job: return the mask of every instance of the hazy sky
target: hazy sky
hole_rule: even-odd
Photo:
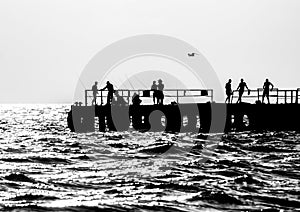
[[[78,78],[84,67],[95,54],[107,45],[124,38],[135,35],[152,33],[172,36],[185,41],[197,48],[208,60],[216,72],[222,84],[226,82],[228,78],[232,78],[234,88],[242,76],[251,88],[262,86],[265,77],[269,78],[276,87],[287,88],[296,88],[300,86],[300,0],[209,0],[205,1],[197,0],[83,0],[0,0],[0,103],[68,103],[72,102]]]

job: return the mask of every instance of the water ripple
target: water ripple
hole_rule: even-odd
[[[134,131],[78,134],[72,133],[66,128],[66,118],[70,105],[0,105],[0,211],[126,211],[130,210],[143,211],[294,211],[300,208],[300,152],[300,132],[252,132],[232,133],[221,135],[221,139],[216,149],[211,153],[207,148],[207,142],[211,140],[210,145],[215,145],[213,137],[217,135],[180,133],[176,134],[146,132],[142,133]]]

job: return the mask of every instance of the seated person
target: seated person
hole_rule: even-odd
[[[132,104],[135,105],[140,105],[142,101],[137,93],[134,93],[132,97]]]
[[[122,96],[119,95],[118,91],[115,91],[115,95],[116,97],[112,99],[112,104],[115,105],[119,106],[123,106],[127,105],[127,103]]]

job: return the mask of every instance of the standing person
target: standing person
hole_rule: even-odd
[[[157,86],[156,81],[153,81],[153,83],[151,87],[151,89],[153,92],[153,101],[155,105],[155,100],[157,97]]]
[[[248,90],[248,94],[250,90],[249,89],[247,85],[242,78],[241,81],[237,89],[239,91],[239,95],[237,103],[241,103],[243,101],[241,99],[245,89],[245,86]]]
[[[114,88],[112,84],[108,81],[107,80],[106,86],[102,89],[101,89],[102,91],[106,89],[108,90],[107,100],[107,104],[111,104],[112,98],[113,98]]]
[[[274,85],[270,82],[269,81],[267,78],[266,81],[264,83],[263,88],[263,92],[262,103],[264,103],[264,97],[267,97],[268,103],[269,104],[270,104],[269,97],[269,90],[273,91]],[[271,85],[272,88],[270,90],[270,87]]]
[[[229,80],[226,84],[225,86],[227,98],[226,97],[225,104],[227,101],[227,99],[229,104],[231,101],[231,97],[233,92],[232,91],[231,84],[232,80],[230,78]]]
[[[93,104],[97,105],[96,99],[97,99],[98,90],[97,86],[98,82],[96,81],[94,85],[92,87],[93,96],[92,105],[95,105]]]
[[[158,99],[158,104],[163,104],[164,95],[163,92],[164,88],[164,84],[162,84],[162,80],[160,79],[159,78],[157,87],[158,89],[158,94],[157,101]]]

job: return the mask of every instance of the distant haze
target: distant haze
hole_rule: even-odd
[[[135,35],[144,34],[159,34],[168,35],[188,42],[202,53],[213,67],[223,86],[230,77],[233,81],[233,88],[237,87],[240,78],[244,78],[250,88],[261,87],[265,78],[269,78],[277,88],[296,88],[300,86],[300,0],[212,0],[208,1],[196,0],[107,0],[103,1],[95,0],[51,0],[46,1],[34,0],[21,1],[17,0],[1,0],[0,5],[0,103],[72,103],[76,85],[81,72],[92,57],[104,47],[118,40]],[[150,83],[153,79],[149,79],[145,84]],[[83,85],[89,88],[93,85]],[[169,84],[164,80],[165,85]]]

